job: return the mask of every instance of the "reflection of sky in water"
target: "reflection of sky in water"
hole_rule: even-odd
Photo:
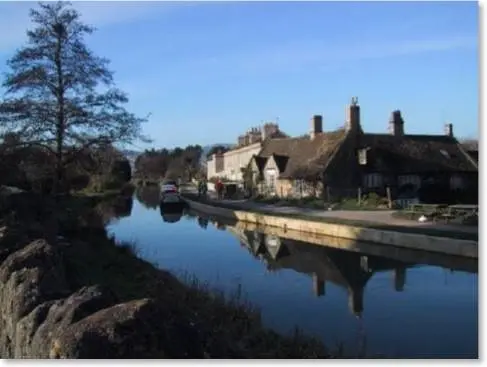
[[[418,266],[407,270],[404,292],[394,291],[394,271],[376,272],[367,283],[364,294],[364,309],[362,322],[349,311],[347,290],[330,282],[326,283],[324,297],[314,296],[311,276],[288,269],[271,272],[267,271],[265,263],[254,258],[231,233],[217,229],[210,223],[205,231],[197,224],[197,218],[184,217],[177,223],[164,223],[158,208],[150,211],[135,200],[131,217],[121,219],[108,228],[120,240],[132,240],[136,242],[142,257],[164,268],[176,271],[186,271],[215,286],[229,292],[235,292],[240,283],[247,298],[262,309],[264,323],[280,331],[290,331],[296,324],[308,333],[320,336],[331,347],[343,341],[347,349],[355,349],[359,341],[361,327],[365,330],[367,351],[371,353],[383,353],[392,357],[397,356],[413,357],[452,356],[475,357],[477,353],[478,335],[478,284],[477,275],[429,266]]]

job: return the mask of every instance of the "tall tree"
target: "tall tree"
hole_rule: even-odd
[[[129,101],[125,93],[115,87],[112,73],[108,68],[108,60],[97,56],[85,45],[84,36],[92,33],[94,28],[81,22],[79,13],[67,2],[39,3],[39,9],[30,9],[30,17],[34,25],[33,29],[27,31],[28,40],[27,45],[19,49],[7,63],[10,70],[6,75],[2,86],[7,90],[4,99],[0,106],[0,133],[11,132],[18,134],[24,144],[40,146],[55,155],[54,192],[58,192],[63,175],[64,167],[75,159],[82,152],[91,147],[110,144],[115,142],[128,143],[136,139],[148,140],[141,135],[141,123],[146,120],[128,112],[123,105]]]

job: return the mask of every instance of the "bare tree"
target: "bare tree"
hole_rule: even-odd
[[[6,90],[5,98],[0,104],[0,133],[16,133],[24,145],[39,146],[55,155],[54,194],[59,191],[65,166],[77,158],[80,153],[93,146],[110,144],[115,142],[128,143],[136,139],[148,140],[141,135],[141,124],[147,119],[137,117],[122,106],[128,101],[127,96],[114,86],[113,73],[107,68],[109,61],[94,55],[85,45],[84,36],[92,33],[94,28],[81,22],[79,13],[71,7],[70,2],[58,2],[54,3],[39,3],[39,9],[30,9],[30,17],[36,28],[27,31],[28,40],[27,45],[19,49],[8,62],[10,70],[6,75],[3,85]]]

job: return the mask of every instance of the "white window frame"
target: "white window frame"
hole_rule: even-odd
[[[266,172],[266,185],[271,193],[275,193],[276,189],[276,182],[277,178],[276,171],[275,169],[267,169]]]
[[[365,149],[360,149],[358,153],[358,157],[359,165],[367,165],[367,153],[368,149],[364,148]]]

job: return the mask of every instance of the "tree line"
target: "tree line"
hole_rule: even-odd
[[[153,149],[145,151],[136,158],[134,166],[135,170],[134,177],[145,180],[176,179],[180,178],[184,181],[190,181],[195,178],[200,178],[204,173],[200,164],[203,151],[202,147],[198,145],[189,145],[184,148],[178,147],[172,150],[164,149],[157,150]]]

